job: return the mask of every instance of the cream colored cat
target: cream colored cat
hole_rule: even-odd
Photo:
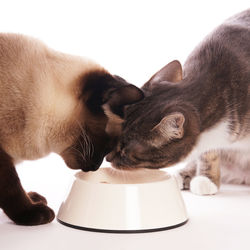
[[[24,160],[33,160],[44,156],[52,152],[60,154],[70,168],[79,169],[86,171],[98,169],[104,157],[114,147],[117,137],[117,133],[121,125],[124,106],[135,102],[143,98],[143,92],[120,77],[112,75],[99,65],[87,59],[64,54],[50,49],[41,42],[32,38],[15,34],[0,34],[0,208],[16,223],[26,225],[34,225],[50,222],[54,217],[54,213],[46,204],[46,199],[36,193],[27,193],[23,190],[14,167],[15,163]],[[102,107],[104,104],[110,118],[106,116]]]

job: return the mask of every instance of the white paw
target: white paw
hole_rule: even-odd
[[[181,190],[185,189],[184,188],[183,181],[183,177],[182,179],[181,175],[177,172],[176,172],[171,175],[175,177],[173,178],[175,178],[180,189]]]
[[[196,176],[191,180],[190,187],[191,192],[198,195],[210,195],[214,194],[218,192],[218,189],[216,185],[208,178],[204,176]]]

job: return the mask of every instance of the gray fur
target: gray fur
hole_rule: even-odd
[[[231,153],[235,152],[243,158],[249,157],[250,149],[250,9],[249,9],[227,20],[204,39],[189,56],[183,68],[183,78],[180,79],[181,65],[175,62],[170,63],[152,77],[142,88],[147,96],[144,100],[129,107],[126,111],[126,120],[118,147],[111,155],[112,165],[118,168],[134,168],[138,167],[157,168],[167,167],[186,159],[191,159],[192,163],[188,164],[188,167],[181,172],[186,188],[193,177],[199,175],[207,177],[218,187],[220,182],[220,165],[225,165],[225,158],[227,158],[230,165],[244,169],[250,168],[248,158],[238,164]],[[183,136],[169,139],[172,132],[164,130],[164,134],[155,133],[152,129],[162,124],[162,119],[166,120],[176,112],[183,114],[185,121],[183,125]],[[152,142],[165,140],[161,145]],[[249,171],[242,171],[242,175],[249,173]],[[208,135],[214,136],[212,142]],[[204,139],[210,139],[210,144]],[[225,157],[229,153],[230,157]]]

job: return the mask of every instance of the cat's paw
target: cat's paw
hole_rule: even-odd
[[[30,226],[44,224],[51,222],[55,217],[55,215],[52,209],[51,209],[47,206],[41,203],[36,203],[31,206],[31,207],[20,213],[16,215],[12,219],[16,224],[21,225],[28,225]]]
[[[36,203],[43,203],[41,204],[47,205],[47,201],[46,198],[39,194],[35,192],[29,192],[28,195],[33,202]]]
[[[218,192],[218,187],[208,178],[204,176],[196,176],[191,180],[190,187],[191,192],[198,195],[212,195]]]
[[[191,178],[187,173],[182,171],[183,170],[178,170],[180,171],[177,171],[172,174],[175,178],[180,189],[181,190],[189,190],[190,188],[190,184]]]

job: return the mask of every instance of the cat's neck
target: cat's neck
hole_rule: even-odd
[[[70,145],[75,138],[75,132],[81,122],[82,106],[81,102],[79,98],[81,87],[81,78],[87,73],[93,70],[102,68],[97,64],[87,59],[82,58],[52,51],[48,57],[48,61],[46,65],[44,77],[36,81],[36,91],[34,91],[34,99],[38,101],[31,109],[29,112],[29,119],[32,123],[32,129],[33,131],[31,141],[34,145],[24,150],[26,154],[23,158],[30,157],[32,160],[44,156],[51,152],[59,153],[69,145]],[[29,152],[35,148],[37,152]]]
[[[242,61],[236,48],[232,48],[227,44],[226,46],[219,36],[214,35],[212,38],[208,39],[194,50],[187,60],[184,66],[184,80],[178,84],[182,96],[184,100],[192,104],[197,110],[200,116],[201,126],[201,131],[204,131],[216,125],[218,122],[227,120],[232,124],[238,120],[239,109],[239,105],[243,106],[247,105],[248,80],[249,76],[245,70],[247,66],[244,61]],[[237,129],[233,125],[232,130]],[[239,115],[243,116],[244,112]]]
[[[197,118],[200,122],[200,132],[197,136],[195,147],[189,156],[191,159],[198,156],[202,153],[212,149],[224,149],[222,148],[241,150],[246,150],[249,146],[249,137],[244,137],[244,132],[242,135],[242,125],[239,121],[239,115],[241,114],[243,118],[244,113],[238,110],[240,103],[247,106],[247,103],[244,104],[244,98],[240,99],[241,93],[244,92],[244,83],[240,78],[236,78],[234,72],[239,72],[240,69],[233,65],[230,69],[228,64],[223,65],[217,62],[217,70],[216,67],[211,70],[210,64],[204,69],[197,67],[198,70],[193,70],[178,87],[181,89],[181,97],[183,101],[189,103],[196,111]]]
[[[236,78],[235,73],[240,71],[239,65],[232,63],[235,59],[225,52],[225,56],[224,54],[217,57],[206,58],[200,59],[200,61],[192,59],[187,62],[187,69],[184,68],[185,76],[183,81],[178,84],[183,100],[184,100],[194,106],[199,115],[201,124],[200,124],[202,132],[212,127],[220,121],[227,119],[232,107],[231,106],[236,104],[238,101],[236,97],[232,98],[234,94],[238,95],[241,87],[241,80]],[[237,88],[235,84],[238,84]]]
[[[197,115],[199,116],[200,124],[200,128],[201,132],[213,126],[217,123],[225,118],[226,114],[226,100],[219,96],[219,90],[214,87],[214,81],[216,80],[211,79],[207,79],[201,76],[201,77],[197,79],[190,82],[186,82],[182,91],[183,93],[182,100],[187,102],[189,105],[193,106],[196,111],[197,109]],[[216,84],[220,84],[217,80]]]

